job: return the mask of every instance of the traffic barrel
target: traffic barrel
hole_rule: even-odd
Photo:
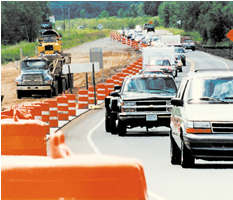
[[[88,108],[88,90],[80,89],[78,92],[78,109],[84,109]]]
[[[39,120],[42,121],[41,106],[42,105],[37,104],[35,105],[33,105],[33,109],[31,111],[32,118],[35,120]]]
[[[104,83],[100,83],[96,85],[97,96],[97,100],[104,100],[106,95],[106,89]]]
[[[47,102],[49,106],[49,127],[52,128],[57,128],[58,126],[58,113],[57,100],[49,100],[51,99],[44,101]]]
[[[49,123],[49,104],[48,103],[44,101],[45,102],[41,103],[41,111],[42,121],[48,123]]]
[[[76,116],[76,95],[74,94],[65,94],[65,95],[68,99],[68,104],[69,116]]]
[[[94,87],[93,86],[89,86],[88,91],[88,104],[95,104],[95,98],[94,91]]]
[[[106,80],[105,83],[106,88],[107,86],[108,94],[106,95],[109,95],[112,91],[113,93],[114,89],[115,81],[112,79],[110,78]]]
[[[58,116],[58,120],[69,120],[68,102],[68,98],[65,96],[59,96],[55,99],[57,100]]]

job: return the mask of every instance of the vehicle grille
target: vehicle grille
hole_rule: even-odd
[[[139,106],[143,106],[158,105],[166,105],[166,101],[140,101],[135,103],[137,104],[135,105]]]
[[[213,133],[233,133],[233,123],[221,122],[223,123],[214,122],[216,123],[212,123],[212,127]]]
[[[23,75],[23,84],[26,85],[42,85],[43,83],[43,76],[40,74],[27,74]]]
[[[141,108],[137,108],[136,111],[140,112],[155,111],[166,111],[166,107],[143,107]]]
[[[45,48],[46,51],[50,51],[53,50],[53,45],[46,45]]]

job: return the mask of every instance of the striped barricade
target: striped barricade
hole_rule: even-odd
[[[63,120],[61,121],[68,120],[69,120],[68,102],[68,98],[65,96],[59,96],[55,99],[57,99],[58,117],[58,120]]]
[[[100,83],[96,85],[97,96],[97,100],[101,100],[100,101],[105,99],[106,93],[106,91],[104,83]]]
[[[80,89],[78,92],[78,109],[84,109],[88,108],[88,90]]]
[[[48,103],[44,101],[45,102],[41,103],[41,111],[42,121],[45,122],[49,124],[49,104]]]
[[[94,104],[95,104],[95,100],[94,97],[95,99],[94,94],[94,87],[93,86],[89,86],[88,91],[88,103],[89,105]]]
[[[47,102],[49,106],[49,127],[52,128],[57,128],[58,126],[58,112],[57,101],[55,100],[48,100],[44,101]]]
[[[76,116],[76,95],[74,94],[65,94],[65,95],[68,99],[68,108],[69,116]]]

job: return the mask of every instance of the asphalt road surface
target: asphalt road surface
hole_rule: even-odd
[[[104,107],[102,109],[90,112],[75,120],[65,129],[66,141],[67,145],[77,154],[84,153],[91,153],[117,155],[127,157],[131,157],[139,159],[144,166],[148,189],[149,199],[166,200],[229,200],[233,199],[233,162],[210,162],[197,160],[197,165],[192,169],[184,169],[177,165],[175,166],[170,164],[170,144],[168,134],[169,129],[164,127],[155,128],[147,133],[145,129],[137,128],[129,130],[127,136],[122,137],[105,132],[104,121],[105,112]],[[197,67],[206,68],[218,68],[233,69],[233,62],[228,60],[197,51],[186,53],[188,60],[188,64],[184,69],[182,73],[179,73],[176,79],[178,86],[180,81],[186,74],[189,70]]]

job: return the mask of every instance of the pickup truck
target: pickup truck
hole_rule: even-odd
[[[116,87],[116,91],[111,93],[108,97],[105,98],[105,106],[106,110],[105,119],[105,126],[106,132],[110,132],[122,136],[126,134],[128,128],[142,127],[146,127],[147,129],[160,126],[170,126],[171,104],[171,99],[176,95],[177,89],[174,79],[171,75],[155,74],[141,74],[137,75],[126,77],[123,83],[121,88]]]

